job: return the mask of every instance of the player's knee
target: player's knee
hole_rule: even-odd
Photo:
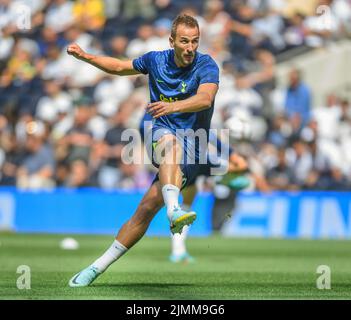
[[[176,141],[176,137],[172,134],[165,134],[167,135],[163,135],[160,139],[158,144],[163,145],[161,144],[175,143]]]
[[[180,144],[177,140],[175,136],[171,134],[167,134],[160,139],[156,147],[155,152],[157,159],[158,163],[161,164],[172,164],[179,163],[182,156],[182,149]]]

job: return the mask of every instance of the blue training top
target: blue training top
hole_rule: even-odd
[[[219,83],[219,70],[214,60],[208,55],[197,52],[191,65],[184,67],[178,67],[175,63],[173,49],[162,51],[151,51],[138,58],[133,60],[133,68],[138,71],[144,74],[149,74],[149,82],[150,98],[151,102],[163,101],[168,102],[173,102],[186,99],[192,96],[196,95],[199,85],[206,83]],[[170,129],[174,134],[179,129],[192,129],[195,131],[201,128],[206,130],[207,134],[209,130],[213,111],[213,105],[209,108],[198,112],[180,113],[175,113],[167,115],[154,119],[153,125],[157,127],[164,127]]]

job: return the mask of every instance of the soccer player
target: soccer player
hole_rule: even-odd
[[[229,150],[229,155],[228,159],[223,158],[223,154],[219,151],[223,148],[221,140],[214,134],[210,132],[209,143],[212,148],[212,153],[217,155],[215,157],[217,164],[209,159],[206,163],[201,165],[198,174],[205,176],[211,176],[211,169],[219,166],[218,161],[220,158],[223,166],[226,161],[227,170],[227,174],[222,176],[216,176],[216,182],[219,184],[223,184],[233,190],[238,191],[244,189],[249,185],[250,181],[244,174],[248,169],[248,165],[245,159],[233,151],[232,147],[226,146]],[[189,229],[189,226],[184,226],[181,234],[179,233],[171,234],[171,253],[169,257],[169,260],[174,263],[182,262],[186,263],[190,263],[194,261],[194,258],[187,252],[186,245],[186,240]],[[197,192],[195,184],[195,179],[192,179],[182,191],[183,199],[182,210],[190,211]],[[139,125],[139,129],[141,137],[144,143],[148,144],[147,138],[152,127],[151,124],[152,117],[147,113],[145,113]]]
[[[142,238],[154,216],[165,203],[172,234],[181,233],[184,226],[192,224],[196,217],[196,213],[183,211],[179,205],[179,194],[181,189],[198,175],[199,169],[198,163],[202,154],[206,153],[207,146],[200,145],[195,138],[180,142],[178,138],[178,132],[187,129],[197,132],[205,133],[207,141],[213,110],[214,99],[218,89],[219,77],[219,70],[213,59],[208,55],[197,52],[200,36],[198,23],[193,17],[186,15],[180,15],[173,21],[170,39],[171,49],[163,51],[155,51],[149,52],[136,59],[123,61],[116,58],[92,55],[85,52],[76,44],[69,45],[67,49],[68,54],[93,65],[111,74],[124,75],[149,74],[150,103],[147,108],[147,112],[151,114],[153,118],[152,138],[153,150],[156,157],[152,157],[154,164],[160,168],[157,176],[139,204],[133,216],[120,229],[114,241],[104,254],[86,268],[74,276],[69,282],[70,287],[80,287],[89,285],[114,262]]]

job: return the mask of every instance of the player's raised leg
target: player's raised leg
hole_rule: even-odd
[[[142,238],[154,216],[164,204],[162,195],[160,182],[156,181],[150,188],[141,201],[135,213],[122,227],[119,231],[115,239],[109,248],[96,260],[89,266],[71,278],[68,284],[72,287],[83,287],[89,285],[114,262],[120,258],[124,254],[136,243]]]
[[[173,234],[177,233],[181,233],[184,226],[189,225],[196,219],[196,213],[191,211],[189,212],[183,210],[179,204],[179,196],[182,185],[183,175],[180,165],[183,155],[183,151],[181,146],[174,135],[170,134],[166,134],[158,141],[155,150],[156,161],[159,163],[159,178],[162,188],[162,193],[165,204],[167,208],[167,213],[171,226],[171,231]]]
[[[228,160],[228,172],[226,175],[219,177],[218,183],[224,184],[228,186],[232,189],[239,191],[247,187],[250,181],[243,173],[248,170],[248,165],[245,159],[236,153],[232,152]],[[183,229],[182,234],[176,234],[172,235],[172,249],[170,257],[169,256],[170,261],[175,263],[180,262],[193,262],[194,258],[187,252],[186,245],[186,240],[189,229],[189,226],[185,226]],[[186,187],[183,191],[183,202],[182,209],[189,212],[194,200],[196,194],[196,187],[193,183],[192,185]],[[209,163],[208,170],[211,166]],[[204,173],[209,174],[205,171]]]
[[[246,160],[241,156],[233,152],[232,152],[229,158],[228,168],[228,172],[217,180],[217,183],[225,185],[229,187],[234,190],[239,191],[248,187],[250,183],[250,179],[244,174],[248,171],[248,164]]]

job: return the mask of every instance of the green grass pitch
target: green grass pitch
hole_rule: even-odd
[[[69,288],[67,284],[70,277],[98,257],[112,242],[113,237],[80,235],[75,237],[81,246],[78,250],[63,250],[58,246],[64,235],[44,235],[0,233],[0,299],[119,299],[124,300],[147,299],[228,299],[232,300],[241,299],[351,299],[351,258],[350,241],[258,239],[227,238],[216,236],[205,238],[189,238],[188,243],[189,251],[197,258],[194,264],[173,264],[168,261],[170,246],[170,238],[144,238],[130,251],[95,281],[92,286],[85,288]],[[316,282],[319,275],[316,268],[320,265],[329,265],[331,272],[331,289],[317,290]],[[17,278],[21,276],[17,271],[19,265],[28,265],[31,271],[31,290],[19,290],[16,285]]]

